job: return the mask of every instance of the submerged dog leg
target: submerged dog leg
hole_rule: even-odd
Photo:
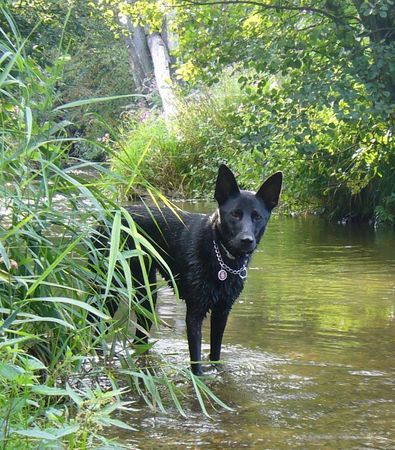
[[[201,363],[201,343],[202,335],[201,331],[203,319],[203,317],[199,317],[192,313],[187,309],[186,320],[189,349],[191,364],[191,368],[192,372],[196,375],[202,375],[203,373]]]
[[[229,311],[220,307],[217,307],[212,310],[211,317],[211,322],[210,345],[210,361],[215,362],[220,360],[221,347],[224,331],[229,313]]]

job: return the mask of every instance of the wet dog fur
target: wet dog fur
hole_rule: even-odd
[[[175,278],[180,298],[186,301],[186,321],[191,367],[194,374],[199,375],[203,374],[201,357],[202,321],[210,313],[211,328],[209,360],[213,363],[220,361],[222,339],[229,313],[235,301],[239,296],[244,286],[246,272],[243,267],[248,265],[252,254],[262,238],[273,209],[278,204],[282,183],[282,173],[278,172],[267,179],[256,193],[240,189],[232,172],[226,165],[220,165],[215,190],[215,197],[219,207],[211,214],[199,214],[176,210],[166,207],[131,206],[126,208],[142,232],[148,237],[168,266]],[[142,307],[151,310],[140,264],[132,257],[130,265],[134,281],[139,287],[136,291]],[[137,314],[136,343],[141,342],[146,343],[152,323],[145,315]],[[156,283],[157,271],[171,284],[171,279],[168,272],[151,257],[146,264],[150,286]],[[116,298],[109,298],[106,303],[111,314],[114,315],[118,306]],[[227,267],[226,274],[219,274],[221,268],[218,256],[215,251],[215,243],[223,262]],[[156,294],[152,293],[153,301],[156,302]],[[133,248],[133,243],[129,243],[129,248]],[[232,273],[230,269],[241,274]]]

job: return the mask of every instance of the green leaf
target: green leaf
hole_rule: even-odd
[[[37,429],[33,429],[29,430],[16,430],[12,432],[23,436],[24,436],[37,439],[48,440],[52,441],[57,439],[57,437],[52,434],[48,433],[48,432]]]
[[[1,334],[2,330],[9,328],[9,326],[13,323],[17,316],[17,311],[10,312],[12,311],[7,308],[7,312],[4,313],[8,315],[8,316],[5,321],[4,321],[0,327],[0,332]],[[0,308],[0,312],[3,312],[4,308]]]
[[[79,407],[82,405],[83,401],[83,399],[72,389],[68,383],[66,383],[66,391],[71,399],[73,400],[75,404]]]
[[[47,396],[63,396],[68,395],[67,391],[63,388],[51,387],[44,385],[35,385],[31,387],[31,391],[34,393]]]
[[[0,75],[0,87],[2,87],[4,85],[7,78],[13,67],[16,63],[18,56],[19,58],[19,52],[22,50],[18,50],[20,51],[14,55],[12,59],[11,58],[7,65],[6,67],[5,67]]]
[[[27,297],[34,292],[34,291],[39,285],[61,262],[82,239],[86,235],[81,234],[69,245],[67,247],[46,269],[35,281],[27,291],[26,296]]]
[[[45,370],[46,368],[46,366],[38,359],[31,356],[30,355],[26,361],[26,363],[27,369],[31,371],[41,370]]]
[[[21,312],[19,311],[13,311],[12,314],[10,308],[0,308],[0,313],[9,315],[4,322],[0,327],[0,333],[2,329],[7,328],[11,326],[11,324],[19,324],[33,322],[50,322],[57,323],[61,325],[71,329],[75,329],[74,325],[67,322],[61,319],[53,317],[45,317],[34,314]],[[26,319],[20,319],[21,317]]]
[[[63,428],[55,429],[50,429],[50,433],[53,435],[58,439],[71,434],[75,433],[80,429],[80,425],[79,424],[75,424],[75,425],[64,426]]]
[[[11,269],[10,268],[10,261],[6,250],[2,243],[0,241],[0,255],[2,259],[2,261],[5,265],[7,270]]]
[[[13,235],[21,228],[25,225],[31,220],[32,220],[34,216],[35,215],[31,214],[29,215],[19,222],[14,226],[6,233],[2,236],[2,240],[4,240],[4,241]]]
[[[88,303],[73,299],[64,297],[41,297],[29,299],[29,302],[42,302],[63,303],[68,304],[84,309],[93,314],[106,320],[110,320],[109,316],[103,313],[96,308],[88,304]]]
[[[7,52],[4,52],[2,56],[0,58],[0,65],[2,65],[5,60],[12,56],[12,53],[9,51],[5,51]]]
[[[0,361],[0,377],[2,377],[10,381],[13,381],[19,376],[25,372],[22,368],[16,365],[7,363],[1,363]]]
[[[18,319],[14,321],[14,325],[19,324],[37,322],[47,322],[56,323],[70,329],[75,330],[75,326],[71,324],[61,319],[60,319],[53,317],[33,317],[35,318],[23,319]]]
[[[105,292],[104,296],[107,297],[109,292],[114,274],[116,264],[119,250],[120,241],[121,219],[121,214],[118,210],[115,214],[111,230],[110,253],[108,259],[108,271]]]
[[[200,384],[201,382],[198,377],[191,373],[191,379],[200,407],[205,415],[210,418],[211,416],[209,415],[205,406],[205,404],[200,391]]]
[[[187,417],[187,416],[182,407],[176,393],[174,388],[171,382],[169,381],[167,377],[165,377],[164,382],[171,395],[173,402],[176,407],[179,414],[183,416],[183,417]]]
[[[88,105],[97,103],[101,102],[112,101],[114,100],[127,98],[136,97],[144,98],[145,96],[141,94],[129,94],[125,95],[121,95],[105,97],[85,99],[75,101],[61,105],[55,108],[53,111],[55,111],[73,108]]]
[[[35,339],[40,339],[36,336],[22,336],[24,337],[12,338],[14,339],[9,339],[3,342],[0,342],[0,349],[6,347],[10,347],[23,342]]]
[[[136,431],[138,430],[130,426],[124,422],[120,420],[106,417],[100,417],[95,421],[98,423],[107,426],[116,426],[116,427],[132,431]]]
[[[26,106],[25,111],[26,131],[26,147],[29,143],[31,138],[32,132],[32,123],[33,121],[32,116],[32,112],[30,107],[28,106]]]

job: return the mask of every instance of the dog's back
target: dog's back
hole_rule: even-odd
[[[126,208],[139,228],[139,230],[152,244],[167,264],[175,277],[179,281],[193,258],[195,247],[201,245],[201,233],[210,217],[202,214],[191,213],[165,206],[145,205],[139,205],[137,206],[131,206]],[[157,268],[168,281],[169,276],[163,268],[159,264]]]

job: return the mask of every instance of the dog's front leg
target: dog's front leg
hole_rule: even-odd
[[[188,341],[191,364],[191,368],[192,372],[196,375],[202,375],[203,373],[201,363],[201,340],[202,336],[201,332],[203,317],[198,316],[195,312],[191,312],[187,307],[186,321]]]
[[[219,305],[212,310],[211,315],[211,322],[210,345],[210,361],[215,362],[219,361],[220,359],[222,340],[229,313],[229,310],[225,309]]]

